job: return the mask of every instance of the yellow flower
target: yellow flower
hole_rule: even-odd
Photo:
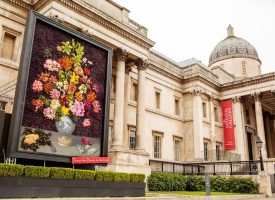
[[[61,109],[61,111],[64,116],[69,114],[69,111],[70,109],[64,106],[62,106]]]
[[[73,83],[78,84],[79,82],[79,76],[75,75],[75,74],[74,72],[70,79],[70,82]]]
[[[74,100],[74,95],[73,94],[69,94],[68,97],[69,100]]]

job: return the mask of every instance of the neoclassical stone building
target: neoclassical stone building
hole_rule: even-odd
[[[226,160],[249,160],[258,159],[258,151],[255,142],[258,135],[263,142],[262,154],[266,162],[271,162],[275,155],[274,111],[275,107],[275,73],[261,74],[261,63],[256,50],[250,43],[243,39],[234,35],[233,27],[229,26],[224,39],[211,52],[208,66],[195,59],[186,60],[178,63],[153,50],[154,42],[147,37],[147,29],[128,17],[130,11],[111,0],[0,0],[0,87],[1,109],[11,112],[14,92],[23,41],[27,12],[33,9],[40,13],[81,32],[88,34],[94,39],[112,47],[114,51],[112,70],[112,81],[110,106],[109,153],[111,161],[106,168],[119,171],[133,171],[150,173],[149,159],[176,162],[184,162]],[[229,99],[233,100],[233,113],[236,149],[231,150],[224,150],[224,135],[222,119],[221,102]]]

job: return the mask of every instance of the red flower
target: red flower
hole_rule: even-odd
[[[35,106],[35,111],[36,111],[41,107],[43,106],[43,101],[39,99],[33,99],[32,101],[32,105]]]
[[[86,68],[84,68],[84,74],[88,76],[91,74],[91,70]]]

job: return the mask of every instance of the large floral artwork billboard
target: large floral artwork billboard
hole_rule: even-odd
[[[48,19],[36,13],[32,12],[29,17],[29,22],[25,38],[24,52],[22,55],[16,95],[16,105],[14,109],[12,122],[16,126],[11,128],[12,141],[14,149],[10,150],[20,157],[30,154],[39,154],[39,158],[47,160],[56,160],[55,156],[68,158],[76,156],[105,156],[106,154],[108,123],[110,69],[111,57],[111,49],[99,43],[94,41],[89,37],[68,28],[62,25]]]

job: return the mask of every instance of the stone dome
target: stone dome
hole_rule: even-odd
[[[261,62],[258,56],[258,54],[255,48],[248,42],[244,39],[234,36],[233,29],[233,28],[230,24],[227,29],[228,37],[223,40],[216,45],[211,54],[209,60],[209,66],[218,61],[230,58],[251,58]]]

